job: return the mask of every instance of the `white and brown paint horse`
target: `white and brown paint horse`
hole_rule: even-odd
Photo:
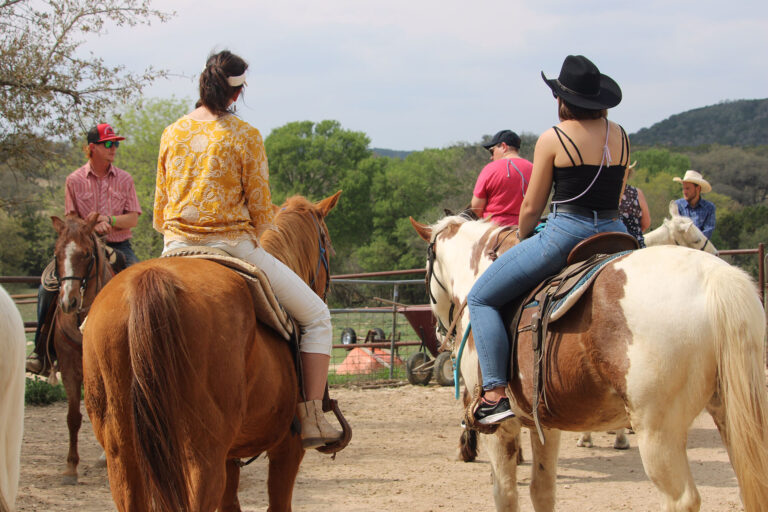
[[[693,420],[704,408],[713,416],[727,450],[740,487],[746,512],[762,511],[768,500],[768,402],[765,385],[764,354],[765,317],[752,280],[742,271],[705,252],[673,246],[658,246],[635,251],[608,264],[596,279],[592,288],[565,316],[549,326],[549,362],[544,378],[547,401],[540,401],[538,413],[544,429],[544,444],[532,428],[533,471],[530,492],[535,511],[554,511],[560,431],[604,431],[632,424],[646,473],[664,496],[665,511],[699,511],[701,500],[692,477],[685,448],[687,432]],[[419,235],[430,244],[429,288],[434,299],[433,310],[440,323],[449,326],[449,311],[464,301],[478,275],[491,264],[486,250],[494,244],[499,227],[485,221],[469,221],[461,217],[446,217],[431,227],[411,220]],[[510,390],[516,418],[503,423],[494,435],[480,435],[492,466],[494,500],[497,510],[518,511],[516,460],[521,426],[533,427],[531,412],[533,357],[529,333],[522,333],[519,350],[519,374],[514,376]],[[470,390],[478,384],[478,362],[474,342],[470,335],[459,366]],[[470,321],[465,307],[458,324],[460,334]]]
[[[679,215],[675,201],[671,201],[669,205],[670,218],[665,218],[660,226],[644,235],[646,246],[667,245],[676,245],[704,251],[716,255],[717,249],[694,223],[691,218]],[[616,436],[613,445],[615,449],[623,450],[629,448],[629,441],[625,433],[625,429],[616,429]],[[593,447],[591,432],[583,432],[577,441],[577,447]]]
[[[26,340],[22,318],[15,304],[4,288],[0,287],[0,512],[8,512],[14,510],[18,487],[24,415],[25,369]]]

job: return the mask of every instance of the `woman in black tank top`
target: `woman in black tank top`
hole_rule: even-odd
[[[467,299],[483,380],[484,397],[475,413],[476,420],[484,424],[493,424],[513,416],[504,392],[508,379],[509,345],[500,310],[504,305],[527,292],[541,281],[563,269],[570,250],[579,242],[599,232],[612,231],[627,232],[619,217],[618,208],[629,158],[629,142],[623,128],[607,120],[607,110],[621,102],[621,91],[617,83],[602,73],[584,56],[568,56],[564,62],[558,79],[547,79],[542,72],[542,77],[557,100],[560,124],[545,132],[538,139],[534,155],[534,166],[529,187],[521,208],[518,233],[521,242],[500,256],[476,281]],[[544,228],[534,234],[553,186],[554,190],[551,212]]]

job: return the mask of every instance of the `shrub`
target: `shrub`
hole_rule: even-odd
[[[25,395],[25,403],[29,405],[48,405],[54,402],[66,400],[66,392],[61,384],[53,386],[46,381],[38,377],[30,378],[26,378]]]

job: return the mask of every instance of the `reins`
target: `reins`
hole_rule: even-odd
[[[314,289],[315,282],[319,275],[321,264],[322,264],[326,274],[325,288],[322,297],[325,303],[328,294],[330,283],[330,278],[329,265],[327,257],[327,250],[323,245],[323,241],[328,239],[327,238],[320,224],[315,217],[313,213],[311,216],[318,231],[318,237],[319,255],[316,269],[314,275],[310,281],[309,286]]]

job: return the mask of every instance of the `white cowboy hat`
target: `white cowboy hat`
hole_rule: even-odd
[[[700,173],[694,170],[687,170],[683,178],[675,177],[672,180],[680,183],[687,182],[693,183],[697,185],[701,186],[701,193],[706,193],[711,192],[712,188],[708,181],[705,180]]]

